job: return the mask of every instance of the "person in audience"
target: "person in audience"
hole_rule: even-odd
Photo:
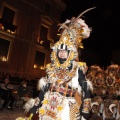
[[[21,84],[18,89],[18,98],[24,100],[22,101],[27,101],[29,98],[29,92],[27,88],[27,81],[23,80]]]
[[[0,84],[0,87],[1,97],[4,101],[4,102],[1,108],[0,109],[1,112],[7,105],[7,109],[9,110],[13,110],[13,105],[15,101],[15,98],[12,93],[13,89],[13,85],[11,84],[10,83],[9,78],[5,78],[3,83]]]

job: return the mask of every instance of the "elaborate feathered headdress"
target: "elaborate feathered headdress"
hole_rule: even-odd
[[[92,8],[88,9],[83,12],[76,18],[74,16],[71,20],[67,20],[63,23],[58,25],[60,26],[59,30],[62,29],[62,32],[61,32],[59,41],[55,43],[53,47],[52,46],[53,51],[51,55],[51,59],[53,60],[57,67],[66,67],[70,62],[70,61],[78,58],[78,47],[82,47],[82,40],[89,37],[90,35],[91,30],[87,25],[84,20],[83,21],[80,17],[87,12],[95,8]],[[70,51],[67,62],[62,66],[60,65],[58,60],[57,59],[56,55],[58,48],[60,48],[61,45],[66,45],[68,50]]]

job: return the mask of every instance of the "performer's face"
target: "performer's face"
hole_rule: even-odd
[[[113,81],[110,77],[108,80],[109,85],[110,85],[114,82]]]
[[[61,58],[67,58],[68,56],[68,52],[65,50],[60,50],[58,54],[58,57]]]
[[[97,79],[97,84],[100,85],[101,85],[102,81],[101,79]]]

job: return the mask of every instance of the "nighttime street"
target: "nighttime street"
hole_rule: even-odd
[[[120,32],[120,0],[0,0],[0,120],[74,120],[120,120]]]
[[[0,120],[15,120],[15,119],[24,115],[24,110],[16,108],[15,107],[14,111],[12,111],[5,109],[2,111],[0,111]]]

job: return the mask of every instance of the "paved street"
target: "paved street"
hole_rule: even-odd
[[[17,108],[15,108],[14,111],[12,111],[5,109],[2,111],[0,111],[0,120],[15,120],[17,117],[24,116],[24,110]]]

